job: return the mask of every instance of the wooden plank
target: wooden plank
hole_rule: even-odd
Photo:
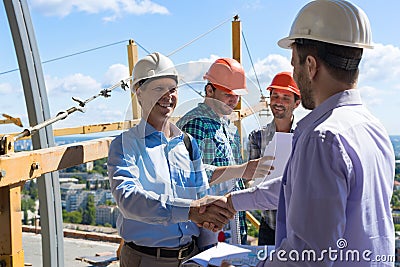
[[[24,252],[22,246],[22,233],[21,229],[22,225],[21,216],[21,186],[18,185],[13,187],[6,186],[0,188],[0,220],[1,224],[0,231],[0,261],[5,262],[6,266],[24,266]]]
[[[252,225],[256,227],[258,229],[259,229],[260,225],[259,221],[248,211],[246,211],[246,218],[250,221]]]
[[[18,152],[0,156],[0,170],[1,174],[0,183],[0,187],[19,183],[39,177],[43,174],[88,162],[107,157],[109,146],[113,138],[111,137],[102,138],[76,143],[31,151]]]
[[[114,262],[118,261],[117,256],[116,258],[115,253],[111,254],[113,255],[92,256],[84,256],[78,257],[75,259],[84,262],[86,262],[94,266],[106,266]]]

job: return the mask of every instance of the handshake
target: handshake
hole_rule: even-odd
[[[236,211],[233,206],[230,194],[225,195],[227,196],[206,196],[198,200],[194,200],[191,204],[189,212],[189,218],[191,221],[196,223],[199,227],[203,227],[211,231],[216,232],[222,229],[224,225],[228,223],[230,219],[232,219],[236,213]]]

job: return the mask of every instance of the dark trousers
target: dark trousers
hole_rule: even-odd
[[[264,217],[262,217],[260,223],[259,233],[258,240],[258,245],[275,245],[275,230],[269,227],[267,223],[266,222]]]
[[[145,254],[136,250],[132,248],[125,242],[121,249],[120,260],[120,267],[178,267],[182,266],[182,263],[188,259],[199,253],[199,250],[196,244],[193,250],[189,255],[184,258],[180,259],[176,258],[172,258],[158,257]]]

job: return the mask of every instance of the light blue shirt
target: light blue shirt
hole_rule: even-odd
[[[393,256],[395,249],[395,234],[390,205],[394,179],[394,151],[386,130],[376,118],[371,115],[363,105],[358,90],[351,89],[334,95],[321,104],[299,122],[294,133],[292,154],[289,160],[283,177],[279,199],[277,222],[276,251],[271,260],[262,261],[259,266],[394,266],[393,257],[391,262],[383,262],[379,259]],[[315,251],[317,260],[313,262],[301,260],[303,251]],[[289,255],[296,259],[297,252],[300,260],[296,262],[290,260]],[[265,198],[261,200],[273,202],[273,198]],[[282,250],[279,261],[276,253]],[[303,258],[307,259],[307,253]]]
[[[189,206],[192,200],[197,198],[208,189],[208,180],[201,159],[199,150],[195,141],[191,138],[194,162],[190,161],[189,153],[183,141],[183,134],[175,125],[171,124],[172,137],[169,141],[162,132],[157,131],[150,125],[143,120],[139,124],[115,138],[111,144],[108,157],[108,170],[112,193],[122,214],[118,217],[117,224],[120,236],[127,242],[133,242],[138,245],[154,247],[178,247],[186,244],[192,240],[192,236],[199,236],[199,230],[195,223],[188,221]]]

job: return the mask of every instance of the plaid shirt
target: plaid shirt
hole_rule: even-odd
[[[275,134],[276,130],[275,120],[273,118],[272,122],[260,129],[252,131],[249,135],[248,147],[249,159],[250,160],[259,158],[263,156],[266,148],[273,138],[274,134]],[[271,229],[276,229],[276,210],[267,210],[262,212],[262,216],[264,217],[266,222]],[[293,132],[296,126],[296,124],[293,120],[290,132]]]
[[[237,127],[233,125],[230,121],[223,117],[219,117],[211,108],[204,103],[199,103],[197,107],[185,114],[176,124],[179,128],[188,133],[196,140],[202,153],[202,159],[206,169],[207,174],[210,179],[216,166],[226,166],[239,164],[243,163],[241,152],[241,145],[240,138]],[[223,195],[232,190],[239,190],[245,188],[243,180],[239,178],[211,186],[209,190],[209,194],[214,195]],[[247,228],[245,211],[240,211],[239,215],[240,233],[242,237],[246,235]]]

